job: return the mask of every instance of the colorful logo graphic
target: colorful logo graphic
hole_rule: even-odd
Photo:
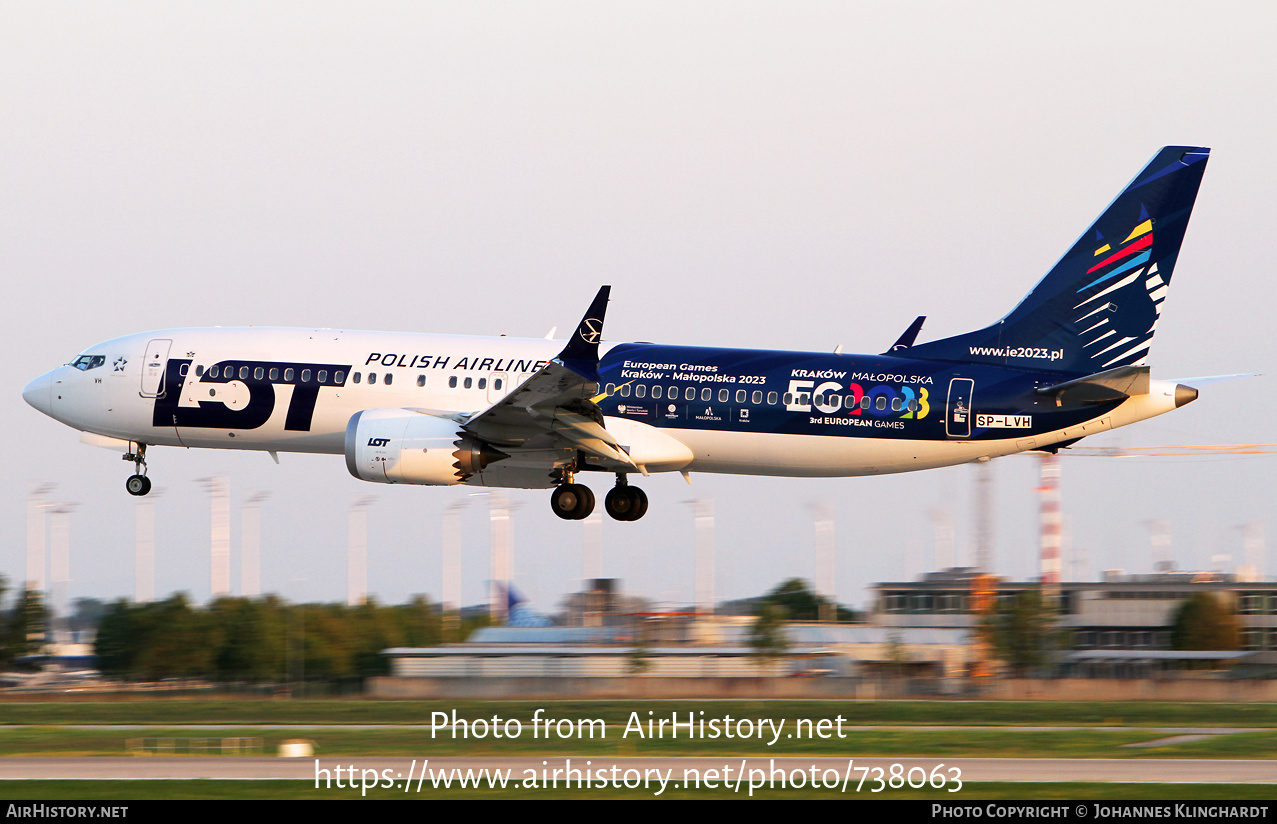
[[[1074,319],[1079,325],[1084,350],[1100,369],[1141,363],[1146,356],[1160,315],[1161,305],[1168,290],[1168,284],[1158,273],[1156,261],[1149,266],[1153,242],[1152,221],[1142,208],[1142,222],[1135,226],[1114,252],[1109,243],[1103,243],[1093,252],[1096,257],[1105,256],[1087,270],[1087,274],[1095,276],[1094,280],[1078,290],[1078,294],[1093,292],[1074,308],[1081,313]]]

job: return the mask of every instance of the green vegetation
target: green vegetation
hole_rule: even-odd
[[[199,678],[221,682],[260,683],[302,681],[331,681],[389,674],[389,661],[380,652],[391,647],[436,645],[443,639],[443,618],[438,607],[419,597],[404,605],[382,606],[372,601],[356,608],[338,604],[288,604],[273,595],[255,599],[220,597],[205,608],[192,606],[184,594],[176,594],[162,601],[140,604],[121,599],[107,607],[99,623],[96,650],[101,671],[109,676],[134,679]],[[463,628],[463,638],[476,624],[469,621]]]
[[[0,612],[0,666],[9,666],[16,658],[37,653],[41,645],[47,617],[47,611],[39,592],[23,590],[17,593],[12,608]],[[6,590],[6,580],[0,575],[0,601]]]
[[[763,664],[768,664],[778,659],[788,651],[788,640],[785,634],[784,609],[773,604],[766,604],[752,627],[749,638],[749,643],[755,657]]]
[[[420,793],[391,789],[369,790],[366,796],[358,789],[316,788],[311,780],[214,781],[210,780],[170,781],[93,780],[77,781],[17,780],[3,783],[13,798],[118,801],[165,799],[215,800],[226,799],[267,800],[380,800],[499,799],[520,800],[555,799],[638,800],[655,799],[652,790],[545,789],[423,789]],[[1270,800],[1277,796],[1274,786],[1250,784],[1151,784],[1051,783],[971,782],[956,793],[933,789],[893,789],[873,794],[867,787],[858,793],[826,789],[755,790],[754,798],[793,800],[811,799],[916,800],[962,802],[982,800],[1060,800],[1070,802],[1086,800],[1111,801],[1221,800],[1238,802]],[[667,789],[658,799],[745,799],[744,795],[721,786],[717,789]]]
[[[314,743],[317,757],[401,757],[409,759],[454,756],[546,757],[661,756],[787,757],[800,756],[842,757],[1033,758],[1045,755],[1062,758],[1132,758],[1277,759],[1277,731],[1213,736],[1207,739],[1149,748],[1125,746],[1162,738],[1164,734],[1125,729],[1061,730],[1057,731],[876,729],[847,731],[844,738],[794,740],[782,736],[773,746],[761,739],[660,739],[623,738],[624,724],[609,727],[603,737],[576,739],[534,739],[528,725],[518,739],[453,739],[446,730],[433,737],[429,727],[377,729],[292,728],[288,729],[230,728],[213,730],[170,728],[95,730],[33,727],[6,730],[0,738],[0,756],[128,756],[127,743],[130,739],[173,739],[179,752],[194,748],[192,740],[206,739],[215,750],[219,739],[240,737],[261,739],[261,755],[274,756],[284,741],[301,737]],[[793,731],[793,718],[785,729]]]
[[[1056,624],[1056,613],[1043,601],[1040,591],[1024,590],[1009,598],[1000,600],[995,610],[982,617],[980,631],[992,649],[995,657],[1006,665],[1014,675],[1021,677],[1050,663],[1055,651],[1060,648],[1060,639]]]
[[[1227,605],[1210,593],[1199,592],[1184,601],[1176,612],[1172,625],[1171,638],[1172,648],[1178,650],[1236,650],[1240,648],[1240,627],[1237,617]]]
[[[262,754],[269,756],[288,738],[314,741],[317,757],[352,762],[375,756],[409,760],[451,757],[577,757],[721,756],[726,764],[742,757],[821,756],[843,758],[920,757],[946,762],[965,757],[1244,759],[1277,759],[1277,704],[1206,704],[990,702],[982,701],[488,701],[250,700],[11,701],[0,704],[0,756],[125,756],[128,738],[211,739],[241,737],[261,738]],[[1277,789],[1270,785],[967,783],[958,794],[935,788],[851,792],[820,788],[756,790],[754,797],[782,799],[833,798],[971,800],[989,799],[1142,800],[1187,799],[1268,800],[1277,797]],[[16,798],[117,800],[230,798],[243,799],[359,799],[359,789],[316,788],[311,780],[197,781],[20,781],[3,781],[5,791]],[[795,730],[797,719],[841,719],[845,738],[791,738],[709,739],[620,737],[632,712],[646,720],[649,710],[657,717],[703,711],[708,718],[786,719],[782,734]],[[420,792],[378,787],[365,797],[378,799],[497,798],[558,798],[639,799],[655,797],[651,789],[424,789]],[[450,733],[430,734],[431,712],[456,712],[459,719],[519,718],[524,732],[516,739],[452,737]],[[604,719],[606,736],[579,739],[531,738],[532,714],[538,709],[553,719]],[[1220,727],[1219,735],[1153,747],[1127,747],[1171,737],[1152,727]],[[676,789],[671,785],[661,797],[712,799],[745,796],[728,789]],[[1258,732],[1230,732],[1239,727],[1259,728]]]
[[[113,700],[10,700],[0,703],[0,725],[25,724],[429,724],[432,711],[456,711],[464,717],[515,717],[527,724],[538,707],[558,717],[603,718],[608,724],[624,723],[631,712],[705,711],[708,716],[769,717],[829,719],[842,715],[847,725],[1067,726],[1072,725],[1277,728],[1277,704],[1257,703],[1069,702],[941,700],[935,701],[832,701],[818,700],[722,701],[650,700],[398,701],[365,699],[343,700],[259,700],[224,696],[217,700],[166,700],[151,693],[138,698]]]
[[[855,611],[833,603],[812,591],[808,583],[802,579],[792,578],[781,583],[762,597],[759,612],[760,617],[768,606],[780,608],[785,619],[796,621],[815,621],[824,619],[822,612],[828,612],[831,608],[835,610],[838,621],[855,621],[861,619]]]

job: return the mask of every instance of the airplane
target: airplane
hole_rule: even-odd
[[[1209,155],[1207,147],[1163,147],[1014,310],[989,326],[949,338],[917,343],[925,316],[917,318],[885,353],[865,355],[627,343],[604,345],[601,334],[611,287],[602,287],[567,341],[281,328],[170,329],[130,335],[93,346],[25,386],[24,399],[36,409],[82,432],[85,443],[122,449],[135,470],[125,486],[135,496],[150,491],[146,450],[152,446],[261,450],[341,454],[351,475],[369,482],[552,489],[551,508],[561,519],[582,520],[593,511],[596,497],[580,476],[594,471],[616,476],[604,508],[616,521],[638,521],[648,509],[647,495],[629,479],[657,472],[700,472],[802,477],[866,476],[943,467],[1028,451],[1056,451],[1085,437],[1166,413],[1198,398],[1198,389],[1174,381],[1152,380],[1146,359]]]

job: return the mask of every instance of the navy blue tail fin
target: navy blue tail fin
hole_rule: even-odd
[[[1179,146],[1163,148],[1013,311],[990,327],[949,338],[916,345],[899,354],[917,358],[1035,367],[1083,375],[1131,364],[1142,364],[1146,358],[1209,155],[1209,149]]]

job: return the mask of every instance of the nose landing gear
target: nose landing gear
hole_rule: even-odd
[[[146,462],[146,444],[138,442],[136,452],[125,453],[122,460],[135,462],[135,474],[129,477],[126,482],[126,489],[132,496],[143,496],[149,493],[152,487],[151,482],[146,474],[147,469]]]

